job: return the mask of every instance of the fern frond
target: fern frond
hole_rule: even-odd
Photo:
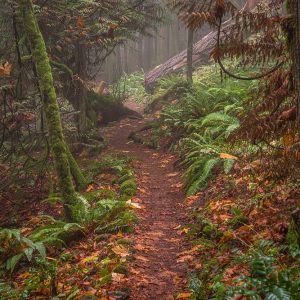
[[[189,196],[193,195],[203,188],[204,188],[206,184],[208,179],[211,175],[211,173],[215,166],[216,166],[220,163],[220,159],[218,158],[214,158],[207,160],[205,164],[203,169],[201,169],[201,174],[199,174],[199,178],[195,181],[188,187],[187,194]]]

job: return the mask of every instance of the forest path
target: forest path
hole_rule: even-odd
[[[142,145],[136,144],[128,140],[128,136],[131,132],[143,127],[148,119],[138,120],[127,119],[109,127],[103,129],[103,135],[110,139],[110,145],[106,152],[123,154],[133,158],[133,165],[138,184],[138,191],[132,202],[139,202],[143,208],[138,211],[139,222],[134,233],[130,237],[134,245],[134,258],[129,264],[129,275],[124,285],[130,289],[130,299],[139,300],[145,299],[150,300],[168,300],[175,299],[174,294],[184,288],[187,268],[185,264],[179,260],[179,255],[184,250],[185,238],[176,227],[184,222],[186,214],[183,203],[184,197],[180,180],[180,175],[174,170],[173,165],[175,158],[171,154],[156,150],[152,150]]]

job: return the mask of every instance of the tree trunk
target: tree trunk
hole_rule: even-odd
[[[194,83],[193,82],[193,77],[192,79],[193,73],[193,39],[194,33],[192,29],[188,29],[188,33],[187,50],[187,68],[186,66],[187,73],[186,71],[187,81],[190,84]]]
[[[300,137],[300,5],[299,0],[287,0],[287,12],[291,18],[288,28],[288,46],[290,53],[292,61],[292,71],[293,87],[294,91],[297,110],[297,122],[298,134]],[[300,235],[300,209],[297,209],[292,215],[298,235],[298,239]]]
[[[75,101],[76,105],[75,109],[80,113],[77,116],[77,127],[79,134],[85,134],[86,132],[86,121],[87,123],[86,115],[86,111],[87,93],[86,89],[82,83],[81,80],[77,80],[76,87],[76,92]],[[80,79],[85,80],[87,79],[87,67],[86,48],[84,44],[77,40],[76,47],[75,59],[76,65],[76,73],[79,77]]]
[[[297,109],[297,117],[299,132],[300,130],[300,3],[296,0],[287,0],[287,12],[291,17],[290,24],[288,32],[288,44],[292,61],[292,65],[293,85],[296,101]]]
[[[76,194],[72,179],[69,162],[67,147],[63,135],[60,114],[56,93],[54,86],[52,72],[44,40],[33,12],[33,5],[31,0],[19,0],[20,8],[22,13],[22,17],[24,25],[24,29],[30,45],[33,59],[36,65],[37,74],[41,90],[43,103],[49,134],[50,143],[54,156],[55,163],[60,189],[64,202],[65,215],[67,220],[77,222],[84,222],[87,214],[87,205],[84,199],[80,197]]]

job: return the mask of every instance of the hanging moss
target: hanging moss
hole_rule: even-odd
[[[58,103],[54,86],[52,72],[44,40],[37,23],[33,10],[33,5],[31,0],[19,0],[20,8],[22,13],[22,17],[24,25],[24,29],[32,51],[32,57],[35,63],[43,100],[43,104],[47,121],[49,131],[50,143],[54,156],[55,164],[61,193],[64,200],[65,215],[67,220],[75,222],[84,222],[87,216],[87,204],[85,200],[77,195],[73,184],[70,166],[70,152],[69,154],[64,140]]]
[[[62,63],[57,62],[52,60],[50,60],[50,64],[55,67],[59,69],[70,76],[71,78],[74,75],[72,70],[66,65]]]

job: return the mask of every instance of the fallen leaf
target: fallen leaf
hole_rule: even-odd
[[[187,233],[191,230],[189,228],[184,228],[179,231],[182,233],[188,234]]]
[[[244,300],[248,299],[244,296],[239,294],[240,295],[237,295],[230,299],[233,300]]]
[[[234,156],[230,154],[224,153],[220,153],[219,156],[220,158],[225,159],[229,159],[238,160],[238,157]]]
[[[187,197],[184,202],[188,205],[193,205],[198,199],[199,201],[200,196],[199,198],[199,194],[196,195]]]
[[[145,262],[149,262],[149,261],[146,257],[140,256],[135,256],[136,260],[140,260]]]
[[[142,209],[145,208],[141,205],[137,203],[135,203],[130,200],[129,200],[126,202],[129,208],[138,209]]]
[[[0,76],[9,76],[11,74],[12,66],[12,65],[7,62],[6,62],[0,66]]]
[[[295,134],[287,134],[283,136],[283,143],[286,147],[287,146],[294,144],[296,140],[296,138]]]
[[[177,260],[178,263],[187,262],[192,262],[194,259],[194,257],[190,255],[187,255],[183,256],[178,259]]]
[[[129,256],[129,252],[127,248],[126,248],[122,246],[118,245],[114,247],[113,246],[112,250],[114,253],[122,257],[126,257]]]
[[[76,24],[76,26],[81,28],[84,27],[84,21],[83,16],[79,16],[77,19]]]
[[[178,172],[175,172],[167,174],[167,177],[175,177],[179,175],[179,173]]]
[[[26,272],[21,274],[17,277],[20,279],[24,279],[28,278],[31,274],[28,272]]]
[[[142,188],[138,188],[139,191],[144,194],[146,193],[146,190]]]
[[[93,189],[93,185],[89,185],[86,190],[86,192],[91,192]]]
[[[179,299],[187,299],[191,297],[192,295],[192,293],[180,293],[176,296],[176,300]]]
[[[124,274],[116,273],[113,272],[112,274],[112,278],[114,282],[116,282],[120,283],[122,280],[123,278],[124,280],[125,276]]]

